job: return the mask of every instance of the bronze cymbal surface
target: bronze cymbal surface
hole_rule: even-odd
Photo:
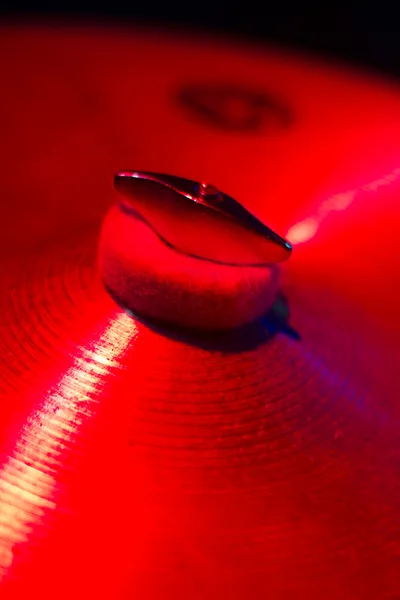
[[[400,449],[398,271],[400,90],[396,82],[270,48],[258,48],[207,38],[139,30],[53,26],[3,25],[0,38],[0,74],[9,91],[0,97],[1,159],[0,202],[0,592],[1,598],[70,598],[203,599],[392,600],[400,594]],[[171,173],[198,181],[212,181],[293,245],[293,257],[282,265],[280,304],[261,321],[228,337],[195,339],[167,333],[122,311],[104,289],[97,266],[97,248],[102,219],[115,199],[111,177],[125,165],[152,172]]]

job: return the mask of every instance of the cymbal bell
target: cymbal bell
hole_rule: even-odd
[[[122,195],[109,211],[103,222],[99,245],[99,267],[104,285],[120,305],[133,312],[170,325],[205,331],[223,331],[250,324],[270,310],[274,303],[278,292],[279,281],[276,263],[290,257],[291,245],[262,223],[235,200],[213,187],[174,176],[133,172],[123,172],[115,175],[114,186]]]

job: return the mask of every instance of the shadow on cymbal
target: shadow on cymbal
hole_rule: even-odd
[[[121,308],[133,318],[137,320],[156,333],[181,342],[207,350],[231,353],[237,353],[252,350],[268,342],[278,334],[282,334],[298,341],[302,340],[299,333],[289,325],[290,313],[287,298],[281,293],[276,300],[272,308],[260,319],[250,324],[228,331],[208,331],[179,327],[158,319],[152,319],[126,308],[120,304],[109,289],[110,294]]]

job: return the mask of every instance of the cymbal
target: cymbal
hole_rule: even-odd
[[[1,159],[0,282],[0,597],[158,599],[173,598],[370,599],[394,599],[400,594],[400,496],[399,317],[398,250],[400,171],[398,147],[400,128],[400,91],[397,82],[280,49],[257,47],[197,35],[146,30],[13,24],[1,27],[0,75],[7,91],[0,96]],[[114,199],[113,176],[124,169],[162,173],[215,184],[293,245],[293,256],[281,265],[281,292],[272,312],[244,331],[194,338],[162,330],[122,310],[104,289],[97,266],[97,244],[102,221]]]

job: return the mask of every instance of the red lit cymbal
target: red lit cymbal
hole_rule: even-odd
[[[0,96],[2,141],[0,248],[2,253],[0,287],[0,597],[83,598],[233,598],[386,600],[400,595],[399,437],[399,289],[397,273],[400,176],[400,93],[396,84],[270,50],[257,50],[213,41],[140,32],[82,29],[8,27],[0,35],[0,72],[9,92]],[[130,317],[116,306],[101,285],[95,260],[100,222],[113,199],[112,176],[125,165],[215,183],[293,244],[293,257],[282,265],[282,298],[273,315],[239,337],[196,340],[168,336]]]

